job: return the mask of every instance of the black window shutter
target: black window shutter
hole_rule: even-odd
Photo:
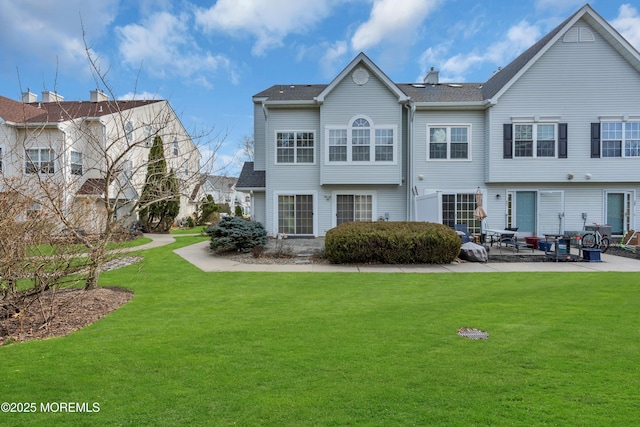
[[[591,123],[591,158],[600,158],[600,123]]]
[[[512,133],[513,129],[512,124],[503,124],[503,158],[508,159],[513,158],[513,137]]]
[[[558,158],[567,158],[567,123],[558,123]]]

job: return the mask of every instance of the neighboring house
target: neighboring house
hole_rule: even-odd
[[[473,217],[476,191],[482,192],[487,218],[482,225],[489,228],[517,227],[523,236],[579,230],[593,222],[610,224],[614,236],[640,227],[637,198],[640,187],[640,54],[587,4],[484,83],[439,83],[437,71],[432,70],[421,84],[400,84],[392,82],[365,54],[360,54],[328,85],[276,85],[254,96],[255,162],[246,162],[236,187],[252,194],[253,218],[263,223],[271,235],[282,233],[305,236],[321,236],[334,226],[349,221],[432,221],[446,224],[467,223],[471,232],[479,232],[482,224]]]
[[[233,215],[236,206],[240,206],[243,210],[243,214],[249,214],[250,208],[250,197],[248,193],[241,192],[236,190],[236,184],[239,178],[233,177],[210,175],[206,175],[203,180],[202,190],[205,195],[211,195],[215,203],[219,205],[224,204],[228,204]]]
[[[107,196],[117,203],[119,215],[128,217],[133,204],[140,196],[146,175],[149,150],[155,136],[160,136],[165,144],[165,155],[168,170],[173,170],[178,179],[183,194],[191,194],[199,168],[200,154],[168,102],[164,100],[130,101],[112,101],[101,91],[91,91],[89,101],[66,101],[56,93],[44,92],[41,102],[32,92],[24,92],[22,103],[0,96],[0,155],[3,178],[20,179],[29,185],[39,180],[58,187],[63,208],[78,215],[83,227],[92,231],[101,230],[97,219],[105,217],[99,212],[105,208],[101,201]],[[186,216],[195,209],[188,197],[181,196],[180,215]],[[106,164],[115,164],[113,177],[105,176]],[[32,210],[40,209],[36,200]]]

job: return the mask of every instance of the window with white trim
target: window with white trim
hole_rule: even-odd
[[[474,214],[476,206],[476,197],[475,193],[455,193],[451,194],[442,194],[442,219],[444,225],[454,228],[455,224],[467,224],[470,233],[480,233],[481,227],[480,221],[475,218]]]
[[[34,220],[39,218],[42,212],[42,206],[38,203],[32,203],[27,207],[26,216],[28,220]]]
[[[173,144],[173,154],[174,156],[178,156],[179,154],[179,144],[177,140],[178,139],[174,139]]]
[[[72,151],[71,150],[70,157],[71,174],[76,175],[82,175],[83,173],[83,167],[82,152]]]
[[[470,126],[466,125],[431,125],[427,126],[428,144],[428,160],[466,160],[470,159]]]
[[[326,160],[330,163],[346,162],[363,163],[392,163],[396,161],[397,134],[397,126],[376,125],[368,118],[357,116],[348,127],[327,127],[326,138],[328,153]]]
[[[556,124],[514,124],[514,157],[556,157],[557,135],[557,128]]]
[[[49,148],[37,148],[33,149],[25,149],[25,174],[40,173],[54,173],[55,171],[54,162],[55,154],[53,149]]]
[[[132,142],[133,138],[133,130],[134,132],[133,123],[130,121],[128,121],[125,125],[124,130],[125,128],[125,133],[127,142]]]
[[[361,222],[370,222],[373,218],[373,195],[369,194],[338,194],[336,197],[336,226],[346,222],[360,221]]]
[[[601,129],[602,157],[640,157],[640,122],[601,122]]]
[[[315,155],[314,145],[315,137],[315,133],[310,131],[289,131],[285,132],[276,132],[276,163],[281,164],[291,163],[306,164],[313,163]]]
[[[347,162],[347,141],[348,141],[346,129],[328,129],[329,147],[329,162]]]
[[[4,152],[3,151],[3,147],[0,147],[0,173],[4,172],[3,171],[3,156]]]

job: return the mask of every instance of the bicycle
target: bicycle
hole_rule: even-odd
[[[604,235],[600,234],[600,225],[594,222],[595,230],[585,233],[582,237],[582,246],[584,247],[601,249],[602,253],[606,252],[609,247],[610,243],[609,239]]]

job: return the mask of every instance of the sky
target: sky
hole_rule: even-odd
[[[420,82],[431,67],[440,70],[440,82],[485,82],[497,68],[505,65],[585,4],[585,0],[222,0],[214,1],[122,0],[0,0],[0,95],[18,100],[27,87],[41,99],[41,91],[56,91],[67,100],[89,100],[89,91],[97,88],[112,93],[116,99],[167,99],[206,157],[215,154],[216,173],[237,176],[244,160],[242,140],[253,137],[253,111],[252,96],[275,84],[327,84],[362,51],[396,83]],[[640,1],[592,0],[590,5],[633,45],[640,50]],[[93,58],[109,87],[97,82],[88,59]]]

